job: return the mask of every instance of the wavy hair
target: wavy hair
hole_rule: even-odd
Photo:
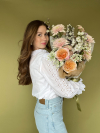
[[[19,81],[19,85],[28,85],[32,83],[31,76],[30,78],[29,64],[31,57],[32,50],[33,52],[34,50],[34,46],[30,44],[33,43],[34,45],[34,39],[37,33],[37,31],[39,27],[39,26],[43,25],[48,29],[47,23],[46,25],[43,21],[37,20],[33,20],[35,21],[32,21],[27,25],[24,35],[22,42],[22,46],[21,48],[20,55],[17,60],[18,62],[18,73],[17,78]],[[50,46],[50,39],[49,39],[48,44],[47,44],[45,49],[49,52],[52,50]],[[49,38],[50,38],[50,33],[48,33]]]

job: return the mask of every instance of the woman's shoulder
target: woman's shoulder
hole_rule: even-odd
[[[30,65],[36,67],[36,69],[39,65],[40,67],[41,62],[44,58],[48,58],[48,56],[49,52],[46,50],[44,49],[38,52],[37,53],[36,55],[32,55],[30,61]]]
[[[42,51],[38,53],[35,59],[37,61],[42,61],[43,58],[47,58],[49,54],[50,53],[46,50],[42,50]]]
[[[48,60],[49,56],[50,53],[46,50],[42,52],[38,55],[37,60],[37,62],[38,60],[41,65],[42,60],[44,62],[45,61],[46,62]]]

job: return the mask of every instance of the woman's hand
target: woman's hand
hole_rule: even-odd
[[[69,73],[66,73],[62,68],[61,66],[58,71],[59,72],[59,76],[62,78],[65,78],[66,76],[69,77],[77,76],[84,70],[85,66],[85,62],[83,60],[80,64],[79,62],[77,69]]]

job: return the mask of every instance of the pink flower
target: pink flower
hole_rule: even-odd
[[[87,34],[86,37],[87,37],[87,41],[90,43],[95,43],[94,38],[91,38],[93,37]]]
[[[51,31],[53,35],[53,36],[58,34],[58,32],[65,32],[65,30],[63,29],[65,29],[64,25],[60,24],[59,24],[55,26],[51,29]]]
[[[60,38],[56,39],[53,43],[53,47],[56,48],[60,48],[64,45],[70,42],[68,41],[64,38]]]
[[[59,48],[55,53],[55,57],[60,61],[62,61],[64,58],[65,60],[69,59],[69,49],[65,48]]]
[[[88,62],[91,58],[91,51],[87,52],[88,51],[84,51],[83,58],[87,60]]]
[[[81,25],[77,25],[77,28],[82,31],[84,32],[85,31],[83,27]]]
[[[72,46],[71,45],[67,45],[62,48],[69,48],[67,49],[72,50]]]

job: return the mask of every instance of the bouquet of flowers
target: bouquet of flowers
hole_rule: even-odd
[[[57,24],[59,25],[52,25],[52,27],[49,31],[48,29],[47,32],[50,32],[51,36],[50,37],[50,43],[52,50],[49,55],[49,59],[53,61],[54,65],[58,68],[59,75],[61,78],[65,78],[68,80],[72,80],[76,82],[77,82],[80,80],[79,76],[80,76],[85,67],[85,64],[86,62],[91,60],[93,50],[95,41],[94,42],[94,38],[87,33],[86,33],[84,29],[81,25],[77,25],[77,31],[78,29],[77,36],[74,35],[74,29],[75,29],[72,25],[68,24],[66,29],[65,26],[61,24]],[[78,95],[76,95],[76,101],[78,110],[82,111],[81,110],[78,100]]]
[[[49,57],[53,62],[58,69],[59,67],[59,76],[62,78],[67,78],[68,80],[72,80],[76,81],[80,80],[79,77],[83,70],[84,70],[85,64],[88,61],[90,61],[94,46],[94,42],[95,44],[94,38],[87,33],[86,33],[84,29],[81,25],[77,25],[78,33],[77,31],[77,36],[74,36],[74,30],[75,28],[70,25],[71,24],[67,25],[67,30],[65,30],[65,26],[61,24],[55,25],[57,26],[52,25],[52,29],[50,30],[51,34],[50,40],[51,38],[51,43],[52,51],[50,53]]]

